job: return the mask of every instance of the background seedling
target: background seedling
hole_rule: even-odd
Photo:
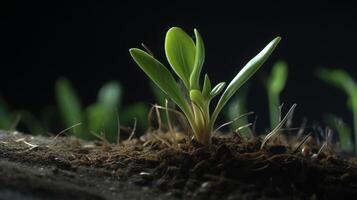
[[[243,68],[228,85],[224,91],[225,82],[218,83],[216,86],[212,87],[207,73],[204,77],[203,85],[200,84],[201,72],[205,57],[205,51],[203,41],[198,31],[194,30],[196,42],[180,28],[174,27],[167,32],[165,40],[165,50],[167,59],[173,70],[183,83],[185,87],[185,92],[181,91],[176,81],[169,70],[149,53],[139,49],[135,48],[130,49],[130,53],[134,60],[138,65],[150,78],[154,83],[170,97],[172,101],[178,105],[186,117],[191,127],[196,140],[201,143],[206,145],[210,144],[212,130],[218,115],[224,106],[228,101],[236,92],[262,65],[266,61],[280,41],[280,36],[271,41],[262,51],[246,64]],[[210,101],[223,91],[223,92],[212,114],[210,111]]]
[[[1,97],[0,99],[0,129],[9,130],[16,130],[19,128],[23,128],[35,135],[44,134],[46,133],[46,126],[37,118],[30,112],[26,110],[10,110],[6,102]],[[50,117],[46,115],[46,119],[50,119]]]
[[[76,124],[83,123],[79,126],[76,126],[69,131],[79,138],[88,139],[93,139],[95,135],[99,135],[103,133],[108,141],[113,142],[117,141],[119,125],[118,120],[122,124],[134,124],[134,117],[138,122],[138,129],[142,130],[146,129],[148,107],[146,104],[138,102],[127,106],[122,111],[120,108],[122,93],[121,85],[118,82],[114,81],[109,82],[102,86],[98,93],[97,102],[85,108],[83,108],[75,90],[67,79],[62,78],[57,81],[56,88],[56,96],[59,110],[65,127],[71,127]]]
[[[337,132],[339,137],[339,146],[342,151],[347,152],[353,152],[353,144],[351,138],[352,134],[351,130],[345,122],[339,117],[330,114],[330,115],[325,116],[325,121],[329,127]]]
[[[266,82],[266,87],[268,99],[269,108],[270,120],[270,125],[272,131],[279,123],[281,119],[280,102],[280,95],[285,86],[288,74],[288,69],[287,64],[283,61],[277,61],[273,66],[271,73]]]
[[[347,94],[349,107],[351,110],[353,114],[354,134],[354,148],[356,154],[357,152],[357,87],[356,83],[351,76],[347,75],[349,74],[342,70],[333,70],[325,68],[320,68],[322,69],[319,69],[317,74],[320,79],[342,90]],[[341,134],[340,138],[344,138],[346,136],[342,135]]]
[[[239,134],[245,138],[249,138],[253,135],[252,131],[249,126],[248,116],[244,114],[248,114],[247,105],[247,95],[249,87],[246,83],[240,90],[240,92],[234,95],[234,96],[228,105],[226,110],[225,112],[226,114],[226,118],[230,121],[235,119],[240,116],[242,116],[241,117],[233,122],[230,126],[233,130],[236,130]]]
[[[0,98],[0,128],[3,129],[7,130],[11,129],[14,123],[16,118],[14,114],[10,112],[10,111],[7,104],[4,99]]]

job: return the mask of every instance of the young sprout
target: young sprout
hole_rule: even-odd
[[[262,51],[246,64],[243,68],[228,85],[224,91],[225,82],[221,82],[212,88],[210,80],[207,74],[204,77],[203,85],[200,84],[201,74],[202,67],[205,59],[205,51],[203,41],[198,31],[194,29],[195,43],[190,36],[184,32],[181,28],[173,27],[167,32],[165,42],[165,50],[167,59],[173,70],[183,83],[185,87],[184,94],[179,88],[176,81],[169,70],[160,62],[153,57],[148,53],[142,50],[135,48],[129,49],[130,53],[134,60],[139,66],[150,78],[154,83],[170,97],[173,102],[175,102],[185,115],[192,129],[195,139],[200,143],[206,145],[211,144],[211,134],[218,115],[224,106],[235,93],[262,65],[269,57],[279,42],[281,38],[278,37],[271,41]],[[215,97],[223,91],[223,92],[215,108],[211,114],[210,110],[210,102]]]
[[[0,128],[3,129],[8,129],[12,128],[12,124],[13,124],[15,120],[15,116],[10,111],[6,102],[1,97],[0,99]]]
[[[266,86],[268,98],[269,105],[270,121],[270,126],[272,131],[276,127],[280,121],[281,115],[280,117],[280,113],[281,113],[279,108],[280,104],[280,97],[279,99],[280,94],[284,88],[285,86],[288,74],[287,64],[283,61],[279,61],[274,64],[270,76],[267,81]]]
[[[122,91],[122,87],[120,83],[115,81],[111,81],[103,85],[100,89],[97,96],[97,101],[87,107],[83,108],[79,98],[77,97],[77,93],[67,79],[62,78],[57,81],[56,88],[56,94],[58,106],[63,122],[66,127],[71,127],[77,124],[82,123],[69,130],[77,137],[84,139],[93,139],[95,138],[94,134],[98,135],[102,133],[104,134],[106,141],[113,142],[117,141],[118,137],[119,122],[123,124],[133,124],[136,119],[139,123],[137,129],[143,131],[146,127],[148,107],[145,103],[138,102],[128,105],[121,109]]]
[[[320,68],[318,72],[318,77],[324,81],[342,90],[347,94],[348,98],[348,102],[350,105],[350,110],[351,108],[353,114],[354,132],[355,137],[354,148],[354,149],[357,154],[357,85],[356,83],[351,76],[344,71],[342,70],[333,70],[324,68]]]
[[[84,120],[84,118],[82,114],[82,107],[79,99],[76,92],[75,91],[71,84],[67,79],[62,78],[56,81],[56,98],[60,114],[66,127],[70,127],[78,123],[82,123]],[[74,135],[80,138],[88,138],[88,137],[84,130],[82,126],[78,126],[74,128],[71,131]]]
[[[339,117],[332,115],[327,115],[325,118],[326,123],[334,130],[338,133],[339,139],[339,145],[342,151],[347,152],[353,152],[353,144],[351,139],[351,135],[352,135],[351,131],[347,124]]]
[[[247,109],[247,103],[248,83],[241,88],[239,93],[235,94],[233,98],[229,104],[227,106],[226,113],[227,119],[232,120],[237,119],[229,126],[232,128],[238,131],[240,135],[244,137],[245,138],[249,138],[253,135],[252,131],[249,126],[250,124],[248,120]]]

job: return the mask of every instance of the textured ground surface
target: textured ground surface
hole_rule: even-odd
[[[123,142],[118,145],[110,145],[103,143],[88,143],[72,138],[60,137],[56,138],[26,136],[19,133],[0,132],[0,199],[218,199],[329,199],[357,197],[357,166],[353,160],[342,160],[334,156],[321,153],[318,158],[312,159],[311,155],[315,150],[311,145],[311,153],[302,155],[300,150],[291,149],[281,145],[273,145],[261,150],[259,140],[246,141],[237,136],[215,137],[210,147],[204,147],[178,134],[152,134],[141,138]]]

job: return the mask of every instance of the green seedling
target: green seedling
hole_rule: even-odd
[[[84,122],[83,110],[78,96],[71,84],[67,79],[63,78],[60,79],[56,81],[56,98],[59,111],[65,127],[71,127]],[[86,131],[83,130],[83,126],[77,126],[68,131],[80,138],[87,139],[90,137],[84,132]]]
[[[267,80],[266,85],[269,107],[270,121],[270,125],[272,131],[279,123],[281,119],[280,104],[280,95],[286,84],[286,82],[288,74],[288,69],[287,64],[283,61],[278,61],[278,62],[274,64],[270,75]]]
[[[245,138],[250,138],[253,134],[251,129],[249,128],[250,122],[249,124],[247,113],[248,113],[247,108],[247,98],[248,88],[247,84],[241,88],[239,93],[235,94],[231,101],[228,105],[226,111],[226,115],[229,120],[233,123],[229,126],[233,129],[236,130],[239,134]]]
[[[7,130],[11,129],[13,125],[16,118],[14,114],[10,112],[10,111],[6,102],[1,97],[0,99],[0,128],[3,129]]]
[[[317,74],[320,79],[342,90],[347,94],[349,107],[351,110],[353,114],[354,132],[355,139],[354,146],[355,153],[357,153],[357,85],[353,78],[347,73],[345,71],[341,70],[334,70],[323,68],[321,68],[318,72]]]
[[[167,59],[173,70],[183,83],[185,88],[184,92],[181,91],[176,81],[171,73],[162,63],[157,60],[149,53],[137,48],[133,48],[129,50],[132,57],[139,66],[161,90],[167,94],[173,102],[175,102],[185,115],[192,129],[195,139],[200,143],[206,145],[211,144],[211,136],[214,125],[218,115],[224,106],[228,101],[236,92],[263,64],[271,54],[279,42],[281,38],[278,37],[271,41],[262,51],[246,64],[238,74],[234,77],[225,90],[225,82],[221,82],[211,88],[211,83],[207,73],[204,77],[203,85],[200,84],[201,72],[205,57],[205,51],[203,41],[198,31],[194,30],[196,42],[180,28],[174,27],[167,32],[165,42],[165,50]],[[210,111],[210,101],[223,91],[223,93],[212,113]]]
[[[332,115],[328,115],[325,117],[325,121],[328,125],[331,128],[337,132],[339,137],[339,146],[342,151],[347,152],[353,152],[353,144],[351,138],[351,134],[352,136],[351,130],[345,122],[340,118],[336,116]]]
[[[26,110],[10,110],[8,107],[6,102],[1,98],[0,99],[0,127],[1,129],[10,130],[15,130],[22,129],[22,128],[32,133],[33,134],[38,135],[46,133],[44,125],[30,112]]]
[[[94,139],[95,136],[99,136],[102,132],[104,134],[106,139],[110,142],[115,142],[118,138],[118,131],[120,124],[133,124],[136,119],[139,122],[136,128],[138,130],[143,130],[146,128],[148,107],[142,103],[134,103],[125,107],[121,111],[122,87],[118,82],[114,81],[109,82],[102,86],[98,92],[97,101],[85,108],[81,104],[76,92],[70,83],[67,79],[62,78],[57,81],[56,88],[56,94],[58,106],[61,116],[66,127],[74,127],[68,131],[70,131],[76,136],[83,139]]]

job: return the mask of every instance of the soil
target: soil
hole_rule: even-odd
[[[179,133],[151,133],[141,137],[123,141],[118,144],[110,144],[103,142],[87,142],[70,137],[48,137],[38,136],[34,137],[16,132],[8,132],[0,131],[0,199],[142,199],[338,199],[355,199],[357,195],[357,161],[353,159],[343,159],[328,151],[324,151],[314,155],[320,148],[310,142],[299,148],[287,146],[282,142],[267,145],[261,150],[261,139],[255,138],[247,141],[236,134],[218,135],[213,137],[212,145],[205,147]]]

